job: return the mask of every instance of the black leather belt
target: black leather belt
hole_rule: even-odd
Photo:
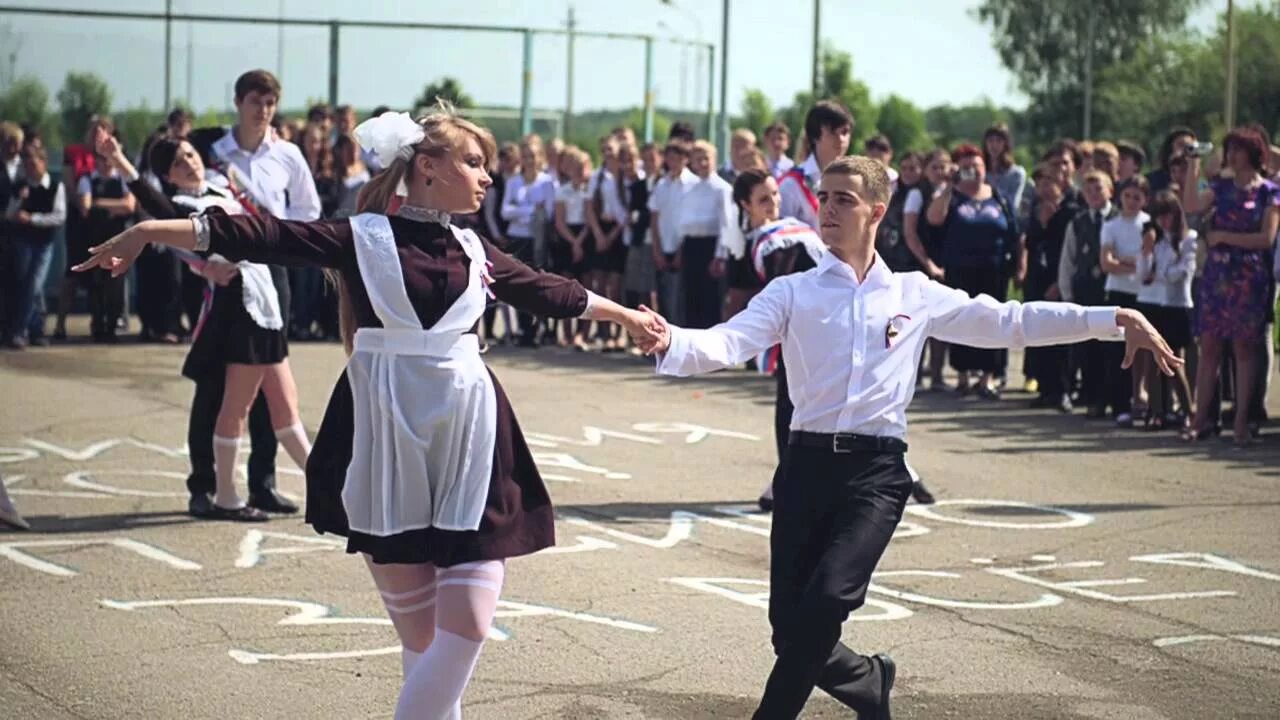
[[[871,451],[905,453],[908,447],[906,442],[898,438],[855,434],[839,433],[834,434],[791,431],[789,438],[789,445],[827,449],[837,454],[844,454],[860,451]]]

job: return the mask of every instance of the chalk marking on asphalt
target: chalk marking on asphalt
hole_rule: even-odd
[[[1207,634],[1160,638],[1153,641],[1153,645],[1158,648],[1171,647],[1199,642],[1233,640],[1268,647],[1280,648],[1280,638],[1267,636],[1251,635],[1235,635],[1227,636]]]
[[[93,458],[106,451],[119,445],[124,441],[120,439],[109,439],[93,443],[80,450],[75,450],[44,441],[32,438],[24,438],[23,442],[32,447],[43,452],[55,455],[67,460],[82,462]]]
[[[38,459],[41,455],[38,451],[28,448],[0,447],[0,464],[8,464],[21,462]]]
[[[580,527],[588,528],[593,531],[633,543],[656,549],[669,549],[692,536],[693,518],[686,514],[672,512],[667,530],[662,538],[655,539],[609,528],[598,523],[574,516],[563,516],[563,522]]]
[[[1044,562],[1048,563],[1052,562],[1056,562],[1057,558],[1053,555],[1037,554],[1029,556],[1031,560],[1037,562]]]
[[[1007,500],[983,499],[942,499],[931,505],[908,505],[905,510],[914,515],[942,522],[990,528],[1041,530],[1084,527],[1094,522],[1094,516],[1064,508]],[[1066,519],[1056,521],[1037,523],[985,520],[950,516],[937,511],[945,506],[951,506],[1021,508],[1060,515]]]
[[[666,581],[690,589],[715,595],[755,608],[768,609],[768,580],[720,577],[673,577]],[[866,597],[864,603],[864,607],[871,607],[882,611],[875,614],[865,614],[860,610],[852,614],[849,619],[855,621],[888,621],[904,619],[912,616],[914,612],[906,607],[878,598]],[[766,588],[763,592],[745,592],[726,587],[726,585],[741,585]]]
[[[1219,590],[1120,596],[1089,589],[1095,587],[1146,583],[1146,579],[1138,578],[1106,579],[1054,582],[1031,576],[1030,573],[1043,572],[1054,570],[1092,568],[1102,567],[1106,563],[1099,561],[1079,561],[1010,568],[985,568],[985,572],[1050,589],[1073,594],[1092,599],[1116,603],[1150,602],[1172,600],[1182,600],[1237,596],[1236,592]]]
[[[694,424],[679,422],[666,423],[662,422],[633,423],[632,429],[642,433],[659,434],[685,434],[685,444],[697,444],[712,436],[756,442],[760,441],[759,437],[754,435],[732,431],[716,429]]]
[[[346,544],[340,540],[316,536],[311,537],[279,532],[251,529],[246,532],[239,545],[239,554],[234,564],[237,568],[245,569],[254,567],[260,564],[264,555],[283,554],[296,554],[345,549]],[[284,547],[271,547],[263,549],[263,544],[268,538],[293,543],[302,543]]]
[[[156,491],[125,488],[90,479],[105,475],[158,477],[174,480],[185,480],[185,474],[175,472],[144,470],[97,470],[93,471],[77,471],[66,474],[62,480],[65,485],[108,495],[153,498],[186,498],[189,494],[185,491]]]
[[[1049,593],[1044,593],[1034,600],[1023,602],[989,602],[963,601],[941,598],[888,588],[875,581],[880,578],[913,576],[955,579],[963,577],[959,574],[943,571],[911,570],[900,570],[873,573],[873,580],[868,589],[896,599],[941,607],[964,609],[1023,610],[1058,606],[1063,602],[1065,598]]]
[[[971,558],[970,561],[971,563],[979,565],[991,565],[995,563],[995,560],[992,558],[988,558],[981,557],[977,558]]]
[[[606,468],[589,465],[582,462],[570,454],[554,452],[535,452],[531,453],[535,463],[540,470],[547,467],[571,470],[583,473],[603,476],[607,479],[630,479],[630,474],[613,472]]]
[[[175,569],[184,570],[199,570],[203,567],[196,563],[179,557],[157,547],[128,538],[107,538],[101,539],[49,540],[8,542],[0,544],[0,555],[31,569],[60,577],[72,577],[78,575],[79,571],[71,567],[57,564],[34,556],[19,548],[26,548],[103,546],[110,546],[129,551],[148,559],[166,564]]]
[[[1242,575],[1275,581],[1280,581],[1280,574],[1273,573],[1249,567],[1231,559],[1207,553],[1178,552],[1135,556],[1130,558],[1131,561],[1157,564],[1161,564],[1226,571]]]
[[[656,445],[662,444],[660,440],[648,436],[606,429],[587,425],[582,428],[582,440],[538,432],[525,432],[525,440],[532,445],[536,439],[539,446],[555,448],[562,444],[584,447],[597,447],[601,445],[606,437],[638,443]]]
[[[544,549],[534,554],[541,555],[565,554],[616,549],[620,546],[615,543],[602,539],[589,536],[575,536],[576,544],[572,545],[557,545]]]

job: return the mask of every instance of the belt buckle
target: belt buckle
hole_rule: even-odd
[[[841,437],[847,437],[835,432],[832,436],[833,440],[832,448],[833,454],[847,454],[852,453],[852,449],[841,449]]]

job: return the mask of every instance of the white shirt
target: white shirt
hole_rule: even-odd
[[[508,236],[524,238],[534,238],[534,224],[540,204],[550,201],[554,210],[555,195],[550,176],[540,173],[531,184],[527,183],[523,175],[516,175],[507,182],[502,203],[501,217],[509,223],[507,231]]]
[[[53,208],[47,213],[30,213],[30,226],[43,228],[58,227],[64,224],[66,220],[66,202],[65,187],[64,183],[59,183],[55,191]],[[23,202],[20,197],[15,196],[10,199],[7,210],[7,216],[12,217],[20,210]],[[50,175],[46,172],[35,185],[44,189],[49,189],[51,185]]]
[[[555,192],[557,205],[563,205],[565,209],[565,221],[569,226],[586,224],[586,207],[592,196],[589,186],[577,186],[570,184],[563,184]]]
[[[795,162],[784,154],[780,156],[777,160],[767,160],[769,170],[775,178],[779,178],[790,169],[795,166]]]
[[[649,208],[651,212],[659,213],[658,224],[654,227],[658,234],[661,252],[669,255],[679,251],[683,237],[680,233],[680,209],[685,196],[691,187],[701,180],[686,168],[675,180],[666,175],[658,181],[649,198]]]
[[[1150,256],[1144,254],[1139,257],[1137,265],[1137,276],[1141,284],[1137,298],[1139,302],[1168,307],[1189,308],[1193,306],[1191,286],[1196,266],[1197,232],[1188,229],[1177,254],[1169,240],[1163,236],[1158,239]],[[1148,275],[1152,281],[1147,282]]]
[[[4,169],[11,184],[16,183],[21,171],[21,159],[20,155],[16,155],[12,158],[4,163]]]
[[[816,230],[819,229],[816,193],[821,174],[815,156],[811,154],[800,167],[806,179],[807,188],[802,188],[791,175],[779,182],[780,217],[793,217],[804,222]]]
[[[790,397],[795,407],[790,429],[822,433],[849,433],[906,438],[906,409],[913,396],[919,361],[926,338],[986,348],[1067,344],[1088,339],[1119,339],[1123,335],[1115,323],[1115,307],[1087,308],[1062,302],[1000,303],[983,294],[971,299],[963,290],[948,288],[919,273],[892,273],[878,255],[861,284],[850,266],[827,252],[813,270],[776,278],[751,300],[747,308],[726,322],[704,331],[672,327],[670,347],[658,360],[659,374],[689,376],[735,365],[780,342],[787,362]]]
[[[719,237],[727,226],[732,224],[731,213],[733,207],[732,196],[732,186],[717,174],[713,173],[706,178],[697,178],[696,182],[689,187],[680,205],[678,231],[681,237]]]
[[[213,155],[227,165],[227,172],[256,203],[277,218],[306,221],[319,219],[321,211],[320,202],[310,168],[297,145],[274,138],[270,132],[253,152],[246,151],[237,144],[233,130],[229,130],[223,137],[212,145]]]
[[[923,207],[923,196],[920,188],[912,188],[909,192],[904,202],[903,209],[904,215],[909,214],[918,215],[922,213]]]
[[[1141,253],[1143,227],[1151,220],[1145,212],[1140,212],[1135,217],[1129,218],[1119,215],[1104,223],[1100,235],[1100,246],[1104,253],[1109,247],[1117,258],[1137,260]],[[1141,287],[1137,273],[1120,274],[1112,273],[1107,276],[1105,284],[1105,291],[1128,293],[1136,296]]]
[[[627,217],[627,211],[620,194],[620,189],[616,176],[606,170],[602,169],[592,174],[589,180],[587,188],[588,196],[593,197],[599,187],[601,194],[601,215],[600,220],[615,223]],[[604,185],[601,189],[600,185],[603,178]]]

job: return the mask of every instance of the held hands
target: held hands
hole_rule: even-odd
[[[721,279],[726,273],[726,260],[722,258],[714,258],[710,264],[708,270],[709,275],[715,279]]]
[[[139,234],[140,228],[144,228],[151,220],[136,225],[113,237],[103,244],[89,248],[90,258],[71,269],[76,272],[85,272],[98,268],[110,271],[113,277],[119,277],[125,274],[141,253],[146,244]]]
[[[663,317],[644,305],[640,305],[638,309],[628,311],[627,320],[623,323],[636,346],[647,355],[651,356],[655,354],[665,352],[670,345],[671,333],[669,325]]]
[[[210,259],[205,265],[199,274],[203,277],[221,287],[225,287],[238,275],[239,267],[236,263],[222,260]]]
[[[1122,308],[1116,311],[1116,322],[1125,332],[1125,356],[1121,367],[1127,369],[1132,365],[1139,350],[1149,350],[1153,355],[1156,365],[1165,375],[1172,376],[1175,368],[1183,364],[1183,360],[1175,354],[1162,336],[1151,324],[1142,313],[1135,310]]]

